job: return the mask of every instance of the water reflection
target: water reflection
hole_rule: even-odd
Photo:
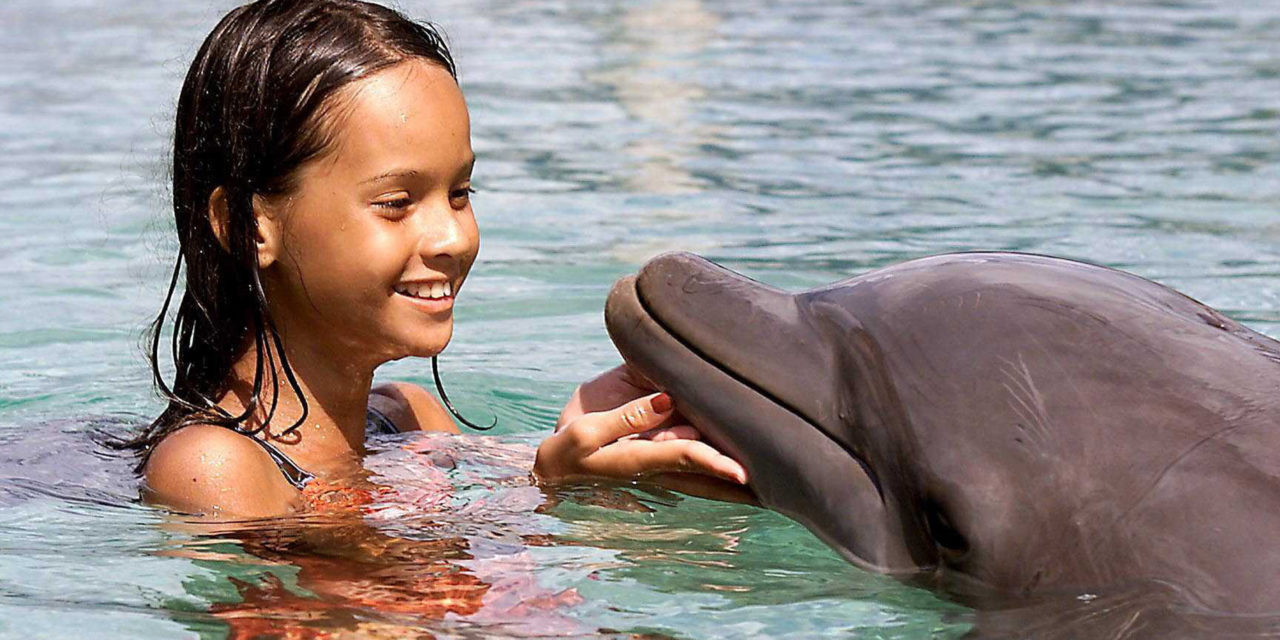
[[[1082,258],[1158,278],[1270,334],[1280,333],[1280,253],[1275,216],[1280,199],[1280,16],[1274,2],[1119,2],[902,0],[897,2],[403,0],[408,12],[442,22],[455,44],[480,154],[477,205],[486,243],[451,351],[455,399],[468,412],[499,415],[516,438],[548,429],[572,385],[617,361],[600,322],[600,307],[613,278],[663,248],[696,249],[783,287],[807,287],[922,254],[969,248],[1013,248]],[[21,620],[34,636],[179,636],[170,618],[181,618],[217,637],[224,623],[198,617],[212,602],[239,602],[229,575],[260,600],[277,591],[264,570],[293,590],[295,564],[268,565],[234,545],[198,547],[212,557],[198,562],[159,554],[158,514],[129,501],[137,494],[125,461],[100,458],[88,444],[82,417],[128,412],[134,425],[156,411],[137,337],[160,300],[173,249],[167,226],[164,161],[175,95],[195,46],[233,1],[156,3],[14,0],[0,4],[0,393],[0,620]],[[453,487],[452,510],[369,523],[380,535],[442,547],[422,560],[440,580],[460,579],[490,603],[531,579],[543,595],[578,587],[585,602],[559,609],[585,626],[674,630],[706,639],[775,634],[928,636],[951,606],[925,592],[863,579],[796,525],[768,512],[653,501],[646,511],[621,511],[576,496],[539,513],[527,487],[464,477]],[[430,382],[418,362],[389,366],[388,378]],[[353,603],[343,613],[405,623]],[[475,621],[487,607],[423,627]],[[378,560],[360,560],[348,573],[375,572]],[[318,582],[336,567],[316,565],[307,575]],[[687,540],[661,530],[699,531]],[[484,635],[473,622],[457,634]],[[628,543],[630,531],[653,540]]]
[[[477,459],[473,443],[460,443],[456,437],[427,437],[400,442],[375,455],[377,472],[330,483],[318,480],[307,486],[309,511],[302,516],[275,520],[213,525],[196,522],[174,522],[169,528],[195,537],[163,551],[166,555],[196,559],[224,576],[235,590],[216,599],[208,608],[209,617],[226,625],[230,638],[254,638],[265,634],[296,638],[336,637],[345,634],[395,635],[458,626],[480,626],[494,633],[529,635],[581,634],[587,631],[570,613],[583,600],[574,588],[550,589],[539,583],[529,549],[553,544],[554,540],[531,523],[542,493],[527,483],[528,448],[488,444]],[[487,494],[483,500],[468,500],[454,488],[479,482]],[[462,472],[451,463],[456,455],[470,456]],[[249,575],[239,575],[245,566],[263,568]],[[197,584],[192,587],[205,592],[209,585]],[[485,466],[478,476],[476,461]]]
[[[628,224],[656,228],[675,222],[695,219],[704,224],[723,217],[723,208],[700,205],[700,201],[682,197],[702,193],[712,186],[693,170],[701,149],[720,148],[724,128],[707,120],[703,104],[709,93],[702,83],[717,71],[706,54],[719,39],[720,16],[706,7],[701,0],[660,0],[629,5],[617,14],[596,22],[604,37],[604,65],[586,74],[588,82],[606,87],[627,116],[631,132],[618,146],[626,159],[619,188],[636,195],[637,204],[644,203]],[[656,234],[647,239],[631,239],[614,245],[610,254],[621,262],[638,262],[670,249],[709,251],[719,244],[709,238],[666,237]]]
[[[704,186],[685,166],[695,157],[698,146],[716,144],[721,133],[718,127],[705,122],[698,110],[708,91],[698,83],[699,67],[707,62],[704,52],[715,40],[720,19],[698,0],[659,0],[629,7],[617,19],[616,26],[607,36],[610,65],[588,75],[589,80],[609,87],[628,116],[644,125],[643,133],[626,141],[622,148],[633,160],[634,170],[624,178],[627,188],[640,193],[675,195],[697,192]]]

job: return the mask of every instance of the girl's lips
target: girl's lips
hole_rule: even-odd
[[[397,291],[396,296],[406,301],[410,304],[422,311],[429,313],[437,313],[451,310],[454,304],[454,298],[452,295],[435,298],[420,298]]]

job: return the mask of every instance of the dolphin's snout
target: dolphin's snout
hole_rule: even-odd
[[[761,503],[798,519],[855,563],[880,571],[898,571],[912,561],[895,536],[878,488],[862,461],[813,416],[831,414],[833,381],[841,379],[833,369],[834,362],[795,296],[732,272],[690,253],[662,254],[644,266],[636,277],[618,280],[606,304],[606,324],[611,338],[630,367],[676,398],[682,412],[711,444],[744,464]]]

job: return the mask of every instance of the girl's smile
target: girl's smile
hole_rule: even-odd
[[[396,293],[408,299],[413,304],[424,311],[430,313],[438,313],[451,310],[453,305],[453,286],[451,282],[437,280],[431,281],[405,282],[397,285],[394,289]]]

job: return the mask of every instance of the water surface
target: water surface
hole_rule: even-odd
[[[601,305],[613,280],[664,249],[690,249],[775,285],[797,290],[909,258],[952,250],[1003,249],[1055,254],[1122,268],[1178,288],[1265,333],[1280,335],[1280,164],[1280,2],[871,1],[861,3],[667,0],[623,2],[401,2],[409,13],[439,21],[452,38],[473,118],[482,255],[459,306],[456,339],[442,359],[451,394],[465,412],[502,423],[495,438],[392,438],[380,442],[369,469],[399,489],[368,504],[364,521],[303,522],[300,539],[195,534],[165,526],[163,514],[139,505],[128,465],[92,444],[90,429],[127,430],[158,410],[139,349],[142,328],[159,305],[175,248],[166,211],[166,148],[180,79],[201,38],[231,4],[14,0],[0,5],[0,633],[12,637],[217,637],[259,629],[460,636],[639,633],[678,637],[950,637],[964,632],[967,613],[931,594],[852,569],[796,524],[769,512],[638,489],[586,487],[548,496],[525,480],[532,450],[577,382],[618,361],[603,331]],[[423,361],[386,366],[383,378],[429,382]]]

